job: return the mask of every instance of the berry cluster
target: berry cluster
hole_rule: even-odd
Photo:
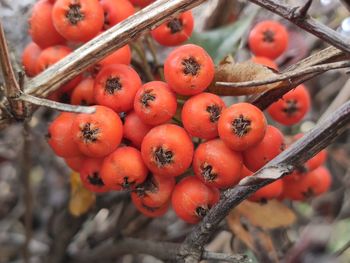
[[[79,173],[84,186],[91,191],[98,193],[126,190],[130,192],[133,203],[140,212],[151,217],[161,216],[167,211],[170,203],[178,216],[189,223],[197,223],[220,198],[220,190],[232,187],[245,177],[251,175],[283,151],[285,147],[283,134],[274,126],[268,125],[263,112],[252,104],[238,103],[227,107],[219,96],[205,91],[214,79],[215,67],[211,58],[201,46],[189,44],[177,47],[169,54],[164,63],[164,81],[153,81],[143,84],[138,73],[130,66],[131,54],[129,46],[124,46],[60,88],[58,92],[70,94],[70,104],[95,105],[96,111],[92,114],[61,113],[50,125],[48,131],[48,142],[56,155],[63,157],[68,166]],[[59,0],[53,1],[39,0],[33,8],[30,33],[34,42],[28,45],[23,54],[23,64],[28,76],[34,76],[70,53],[75,43],[85,42],[134,13],[134,6],[127,0]],[[294,200],[302,200],[311,195],[320,194],[328,189],[331,181],[329,173],[322,165],[326,157],[322,152],[297,170],[296,175],[275,182],[261,189],[249,198],[255,202],[275,198],[290,198]],[[310,106],[309,96],[305,87],[300,86],[269,107],[268,111],[275,120],[286,125],[294,124],[302,119]],[[186,12],[153,30],[151,34],[156,41],[165,46],[179,45],[188,39],[193,29],[193,18],[191,12]],[[275,34],[264,27],[264,35],[268,42],[274,39]],[[251,45],[252,51],[258,55],[265,54],[261,48],[256,49]],[[153,1],[134,1],[133,4],[143,6]],[[273,58],[277,57],[277,49],[273,47]]]

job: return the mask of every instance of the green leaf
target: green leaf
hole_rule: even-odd
[[[213,30],[202,32],[200,33],[194,32],[188,42],[194,44],[199,45],[205,49],[213,59],[216,64],[223,59],[226,55],[235,53],[239,46],[240,41],[243,35],[246,33],[250,26],[259,9],[254,6],[251,12],[247,12],[248,14],[241,15],[241,17],[235,23]]]

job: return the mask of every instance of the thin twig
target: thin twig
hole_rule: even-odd
[[[142,66],[148,82],[154,80],[153,74],[146,56],[142,43],[138,42],[134,43],[132,43],[131,46],[134,49],[141,61],[141,64]]]
[[[281,4],[281,1],[273,0],[249,0],[249,1],[258,5],[276,14],[277,14],[293,23],[308,32],[314,35],[323,40],[329,44],[345,52],[350,53],[350,47],[347,39],[338,32],[337,32],[318,21],[309,16],[302,16],[303,14],[298,13],[299,8],[291,7],[287,5]]]
[[[231,88],[244,88],[249,87],[260,86],[277,82],[285,80],[290,80],[291,82],[293,78],[303,77],[303,76],[314,73],[322,73],[331,70],[343,68],[350,67],[350,61],[342,61],[340,62],[336,62],[313,66],[306,68],[301,69],[297,69],[293,71],[288,71],[273,77],[266,79],[256,80],[241,82],[216,82],[215,84],[218,86],[223,86]]]
[[[23,93],[22,93],[18,99],[24,101],[28,102],[32,104],[58,110],[61,111],[77,113],[85,113],[90,114],[95,112],[95,108],[91,106],[88,106],[72,105],[58,102],[46,99],[36,97]]]
[[[153,38],[151,36],[147,36],[146,38],[146,42],[151,53],[153,58],[154,63],[159,75],[160,79],[164,81],[164,72],[162,67],[159,62],[157,54],[157,51],[155,47]]]
[[[30,254],[29,246],[32,236],[32,231],[33,209],[33,196],[31,184],[30,175],[32,165],[31,150],[31,140],[29,120],[25,120],[23,125],[23,140],[24,138],[23,144],[22,157],[20,169],[20,177],[23,183],[24,189],[24,197],[23,195],[25,206],[25,214],[24,218],[25,232],[25,240],[23,248],[23,254],[24,262],[29,263],[31,255]]]
[[[350,122],[350,101],[349,101],[332,114],[324,121],[318,124],[300,139],[271,161],[258,171],[252,176],[245,178],[235,187],[224,192],[223,197],[218,204],[214,206],[204,218],[186,238],[179,252],[178,258],[179,262],[193,263],[199,261],[204,246],[208,241],[218,225],[224,219],[231,209],[235,207],[253,193],[264,186],[283,176],[288,174],[296,167],[312,157],[335,140],[346,129]]]
[[[21,101],[14,100],[16,99],[20,93],[20,87],[17,81],[11,64],[9,52],[3,27],[0,20],[0,64],[4,78],[5,84],[5,94],[10,104],[12,112],[16,115],[17,118],[21,118],[23,114],[23,106]]]

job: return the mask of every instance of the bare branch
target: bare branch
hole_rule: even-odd
[[[288,81],[293,82],[293,78],[298,78],[314,73],[322,73],[331,70],[343,68],[350,67],[350,61],[342,61],[340,62],[336,62],[313,66],[307,68],[297,69],[293,71],[288,71],[273,77],[267,79],[257,80],[242,82],[216,82],[215,84],[218,86],[222,86],[232,88],[247,88],[256,86],[260,86],[277,82],[285,80],[290,80]]]
[[[350,122],[350,101],[349,101],[332,114],[324,121],[318,124],[300,139],[254,174],[254,176],[244,179],[235,187],[225,191],[223,197],[216,206],[214,206],[204,218],[201,223],[196,226],[192,232],[188,235],[179,252],[178,261],[187,263],[198,262],[201,256],[203,247],[207,243],[216,227],[219,225],[220,221],[224,219],[231,209],[235,207],[257,190],[279,178],[289,173],[296,167],[312,157],[332,142],[346,129]]]
[[[212,252],[208,251],[204,251],[202,255],[202,259],[205,260],[213,260],[227,262],[239,263],[243,263],[250,262],[250,259],[245,255],[228,255],[228,254]]]
[[[95,108],[91,106],[79,106],[62,103],[46,99],[40,98],[35,97],[24,93],[22,93],[18,99],[19,100],[25,101],[38,106],[43,106],[48,108],[55,109],[61,111],[77,113],[85,113],[90,114],[95,112]]]
[[[302,16],[298,15],[298,8],[293,8],[287,5],[280,4],[281,1],[273,0],[249,0],[249,1],[258,5],[276,14],[277,14],[293,23],[308,32],[318,37],[333,46],[336,47],[345,52],[350,53],[350,47],[348,43],[348,40],[339,33],[330,28],[326,26],[320,22],[308,16]]]
[[[313,0],[307,0],[307,2],[302,6],[296,9],[297,10],[293,13],[296,15],[296,18],[305,18],[309,9],[311,6]]]
[[[10,104],[12,111],[18,118],[22,116],[23,112],[23,106],[21,101],[13,100],[18,97],[18,96],[21,91],[18,83],[15,76],[11,63],[5,35],[3,27],[0,20],[0,64],[4,78],[5,84],[5,94]]]

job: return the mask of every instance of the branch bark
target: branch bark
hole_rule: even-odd
[[[257,190],[279,178],[290,173],[296,167],[312,157],[328,145],[346,129],[350,122],[350,101],[349,101],[332,114],[324,121],[317,125],[300,139],[254,174],[255,175],[242,180],[239,185],[231,189],[225,191],[223,197],[216,206],[214,206],[204,218],[186,238],[179,251],[178,258],[179,262],[193,263],[199,261],[203,252],[203,247],[208,241],[218,225],[224,219],[231,209],[235,207]]]

